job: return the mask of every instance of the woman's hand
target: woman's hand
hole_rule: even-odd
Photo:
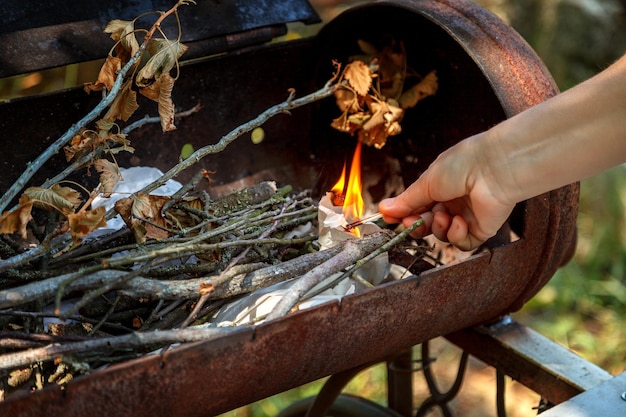
[[[441,154],[421,176],[399,196],[382,201],[379,205],[379,209],[388,223],[402,223],[407,227],[421,217],[426,223],[412,233],[413,237],[422,237],[432,233],[440,240],[447,241],[464,251],[474,249],[496,233],[507,219],[514,207],[514,203],[507,203],[504,197],[497,192],[502,187],[489,175],[490,171],[481,169],[487,162],[480,153],[475,152],[475,142],[486,138],[476,136],[463,141]]]

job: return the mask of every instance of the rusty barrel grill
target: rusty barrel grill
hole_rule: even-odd
[[[571,254],[575,239],[578,186],[574,184],[518,204],[511,217],[509,226],[520,238],[512,243],[498,243],[458,264],[441,267],[353,295],[253,327],[242,327],[235,333],[210,342],[194,343],[99,370],[70,382],[64,390],[52,388],[0,402],[0,414],[14,416],[45,415],[73,416],[93,414],[148,416],[203,416],[221,413],[325,376],[386,358],[427,340],[494,319],[519,308],[540,289]],[[205,110],[178,124],[178,130],[165,136],[149,125],[133,133],[134,138],[152,138],[150,147],[139,147],[133,159],[125,162],[159,167],[165,170],[176,163],[182,144],[190,142],[200,147],[284,99],[288,88],[295,88],[299,96],[318,87],[330,77],[332,59],[343,60],[355,52],[357,39],[373,39],[390,34],[404,41],[410,65],[424,72],[435,68],[441,84],[437,94],[405,115],[402,135],[391,138],[383,150],[365,150],[363,172],[375,172],[386,157],[399,161],[406,186],[443,150],[461,140],[556,94],[554,81],[538,57],[516,32],[485,9],[467,1],[396,0],[367,3],[348,10],[325,26],[314,38],[283,43],[251,45],[250,35],[279,33],[283,22],[243,31],[190,44],[192,56],[203,56],[202,45],[230,45],[228,53],[184,65],[174,93],[176,105],[186,109],[201,101]],[[216,173],[216,181],[226,183],[251,175],[325,192],[341,167],[342,153],[353,148],[354,140],[327,127],[337,113],[332,99],[271,120],[264,127],[267,139],[259,146],[245,140],[202,163]],[[96,102],[79,89],[1,103],[2,155],[13,155],[13,163],[3,165],[2,189],[12,182],[24,165],[43,149],[39,133],[45,125],[49,136],[61,133]],[[237,3],[228,1],[216,3],[204,2],[180,12],[184,27],[187,16],[206,17],[206,26],[213,24],[211,10]],[[289,22],[295,9],[303,7],[307,12],[296,20],[314,19],[312,10],[296,2],[275,12]]]

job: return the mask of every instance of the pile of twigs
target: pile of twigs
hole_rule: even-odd
[[[384,231],[346,242],[330,249],[318,250],[315,245],[317,237],[317,205],[306,192],[291,194],[289,186],[277,190],[272,183],[265,182],[211,202],[198,210],[183,203],[170,205],[169,210],[189,211],[198,222],[165,239],[138,243],[128,227],[94,239],[88,239],[77,249],[45,258],[45,268],[37,262],[5,271],[0,280],[0,324],[0,370],[6,390],[28,387],[40,388],[49,383],[66,383],[74,374],[87,372],[103,365],[138,356],[156,348],[171,344],[208,339],[228,331],[210,320],[221,306],[240,295],[289,279],[298,278],[298,282],[267,318],[275,318],[286,314],[320,281],[338,272],[345,271],[340,279],[346,278],[357,268],[402,240],[410,230],[398,235]]]
[[[396,234],[383,230],[321,251],[317,246],[317,205],[307,192],[295,193],[288,186],[278,189],[271,183],[262,183],[214,201],[192,194],[200,174],[174,195],[156,199],[143,209],[116,207],[127,225],[118,230],[96,237],[70,235],[67,224],[32,240],[33,246],[19,245],[11,231],[0,237],[0,401],[14,390],[39,389],[49,384],[65,384],[75,375],[178,343],[206,340],[233,330],[228,327],[217,327],[212,318],[220,307],[241,295],[293,278],[298,279],[266,319],[275,319],[288,313],[324,279],[339,273],[339,280],[349,277],[355,270],[403,240],[413,229]],[[111,134],[112,124],[99,124],[100,133],[85,129],[113,100],[161,21],[189,1],[179,0],[175,7],[161,16],[136,53],[116,74],[117,78],[99,106],[72,127],[24,171],[23,175],[0,198],[0,212],[19,223],[25,236],[24,212],[30,216],[31,200],[20,198],[20,208],[5,212],[40,167],[53,155],[73,140],[94,140],[91,150],[41,187],[47,189],[53,187],[71,173],[90,165],[99,156],[127,150],[126,130]],[[347,83],[337,74],[320,90],[298,99],[291,90],[288,98],[222,137],[218,142],[199,149],[150,184],[126,199],[134,204],[206,156],[222,151],[237,138],[261,125],[274,116],[331,96]],[[117,42],[133,52],[136,48],[123,42],[132,32],[121,26]],[[118,213],[111,211],[96,218],[94,229]],[[172,127],[173,116],[166,110],[167,126]],[[101,191],[94,190],[84,208]],[[61,211],[64,216],[78,214],[70,211]]]

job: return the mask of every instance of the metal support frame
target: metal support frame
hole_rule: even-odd
[[[388,380],[388,408],[386,412],[378,408],[371,410],[372,416],[421,416],[438,407],[445,416],[454,416],[448,404],[458,393],[464,377],[469,354],[497,369],[497,416],[505,417],[505,376],[509,376],[541,395],[543,405],[539,410],[541,416],[552,417],[579,416],[583,417],[602,416],[610,417],[626,415],[626,372],[616,377],[542,335],[507,316],[492,324],[463,329],[444,337],[463,350],[458,366],[457,376],[452,386],[445,392],[440,391],[435,375],[430,367],[432,360],[429,351],[429,341],[421,344],[421,358],[418,368],[410,350],[404,351],[387,360]],[[342,390],[353,377],[372,364],[368,364],[332,376],[316,398],[307,399],[280,416],[324,416],[330,409],[340,413],[345,407],[354,408],[355,397],[340,394]],[[423,403],[414,408],[413,401],[413,374],[417,371],[423,372],[431,394]],[[347,411],[346,417],[356,415]]]
[[[571,351],[550,340],[544,336],[506,316],[497,323],[465,329],[445,336],[448,340],[482,361],[502,372],[543,396],[550,404],[559,404],[612,378],[612,375],[603,369],[585,360]]]

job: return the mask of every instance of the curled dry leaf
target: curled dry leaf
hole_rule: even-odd
[[[384,102],[376,100],[370,100],[369,107],[372,112],[372,116],[364,123],[359,131],[359,140],[369,146],[373,146],[378,149],[382,148],[385,144],[389,136],[393,136],[399,134],[401,130],[400,122],[404,113],[402,109],[388,102]]]
[[[101,190],[103,197],[107,198],[110,197],[114,187],[122,178],[118,165],[108,160],[104,159],[99,159],[94,162],[94,166],[96,170],[100,173],[100,178]]]
[[[162,130],[163,132],[175,130],[174,120],[175,110],[174,104],[171,98],[171,95],[175,80],[171,76],[169,72],[165,72],[153,83],[139,90],[141,94],[158,103],[158,110],[160,118]]]
[[[211,294],[215,290],[215,286],[213,283],[209,282],[202,282],[204,283],[200,283],[199,294],[203,296]]]
[[[397,99],[402,92],[405,77],[407,73],[407,67],[405,50],[403,42],[397,40],[392,37],[384,37],[379,48],[369,42],[362,40],[357,41],[362,53],[351,58],[362,61],[369,65],[377,67],[376,72],[380,81],[380,92],[384,97],[389,98]]]
[[[110,21],[104,31],[106,33],[110,33],[110,37],[117,42],[115,49],[116,56],[120,58],[125,64],[139,49],[139,45],[134,33],[134,21],[128,21],[117,19]]]
[[[35,187],[30,187],[24,191],[24,194],[28,196],[32,200],[32,204],[36,207],[48,210],[53,209],[57,210],[66,217],[70,214],[74,212],[77,207],[82,203],[79,192],[69,187],[65,187],[54,184],[51,188]]]
[[[172,41],[165,39],[152,39],[147,48],[148,52],[151,56],[138,73],[135,79],[136,86],[145,87],[155,81],[163,74],[168,72],[177,65],[178,60],[188,48],[184,45],[177,41]]]
[[[122,67],[122,62],[120,58],[111,56],[108,56],[100,70],[97,81],[92,83],[85,84],[84,88],[87,93],[94,91],[100,91],[105,88],[110,91],[113,87],[118,73]]]
[[[332,121],[331,126],[336,129],[357,136],[362,143],[380,149],[385,145],[388,137],[399,134],[402,130],[400,123],[404,114],[404,110],[415,106],[421,99],[435,94],[439,84],[434,70],[411,87],[405,88],[407,78],[412,80],[419,75],[408,67],[406,54],[403,42],[390,37],[383,37],[380,48],[369,42],[362,40],[358,41],[362,54],[351,57],[353,61],[345,67],[342,77],[348,84],[336,89],[335,96],[337,105],[343,114]],[[376,83],[371,83],[374,78],[378,79]]]
[[[344,88],[339,88],[335,90],[334,96],[335,94],[336,103],[340,110],[343,112],[355,113],[362,110],[356,95],[351,90]]]
[[[0,217],[0,233],[5,234],[10,234],[19,232],[22,238],[26,239],[27,235],[27,231],[26,227],[28,223],[32,218],[31,213],[33,205],[32,200],[28,195],[22,195],[19,200],[19,206],[12,211],[3,213]]]
[[[106,211],[106,207],[99,207],[93,210],[89,210],[81,211],[77,213],[73,213],[67,216],[68,217],[69,227],[74,243],[79,243],[83,238],[93,231],[101,227],[106,227],[106,222],[105,217]]]
[[[435,71],[430,71],[420,82],[403,92],[398,101],[401,108],[406,109],[413,107],[421,100],[436,93],[438,88],[438,79]]]
[[[69,162],[76,158],[77,155],[82,155],[87,147],[93,142],[94,136],[89,134],[88,131],[84,131],[79,134],[75,135],[71,140],[68,145],[63,148],[65,156],[67,162]]]
[[[126,80],[120,90],[120,91],[111,104],[109,109],[103,118],[105,121],[114,121],[118,119],[125,121],[127,121],[139,107],[137,100],[137,93],[132,88],[132,80]]]
[[[157,239],[163,239],[170,236],[166,229],[168,224],[161,214],[161,210],[170,197],[164,196],[140,194],[119,200],[115,204],[115,211],[119,213],[126,224],[132,231],[138,243],[144,243],[148,238]]]
[[[345,67],[343,77],[350,85],[359,96],[366,96],[372,84],[372,74],[368,65],[361,61],[353,61]]]

